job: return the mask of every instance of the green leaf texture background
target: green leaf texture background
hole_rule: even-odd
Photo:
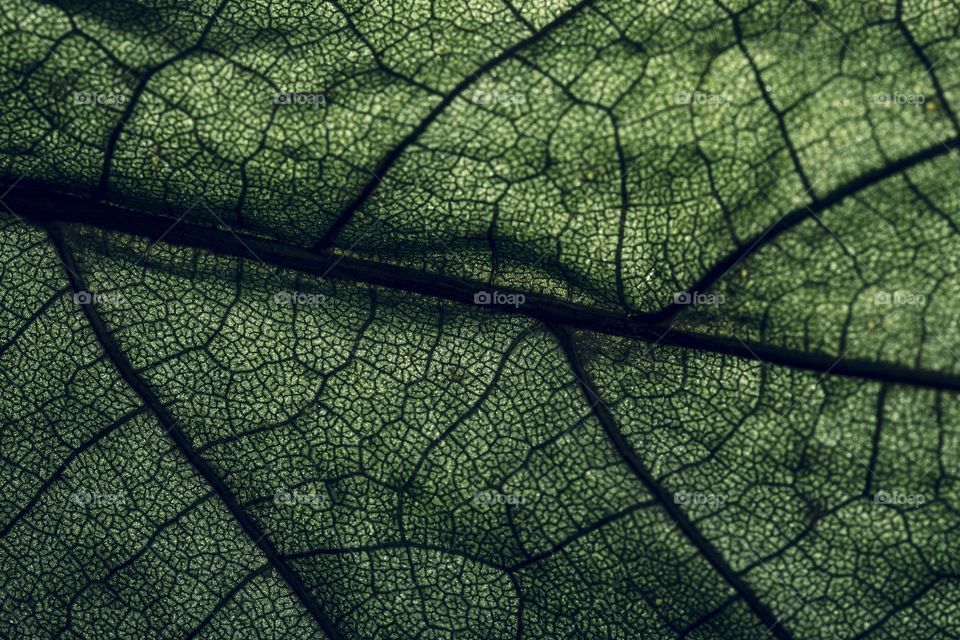
[[[960,168],[960,6],[948,0],[553,1],[4,0],[0,17],[0,638],[436,640],[563,639],[944,639],[960,637]]]

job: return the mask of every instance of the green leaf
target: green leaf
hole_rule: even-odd
[[[956,8],[915,2],[640,3],[627,1],[434,3],[50,3],[16,0],[0,10],[0,123],[4,186],[0,193],[0,425],[0,637],[25,638],[945,638],[960,636],[957,445],[960,432],[958,229],[959,225]]]

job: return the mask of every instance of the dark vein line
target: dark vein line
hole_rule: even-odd
[[[373,176],[363,187],[358,195],[337,217],[313,248],[318,249],[329,248],[357,211],[364,205],[385,175],[403,154],[409,146],[416,142],[427,129],[447,108],[455,99],[461,95],[483,76],[524,49],[538,42],[595,2],[595,0],[582,0],[537,32],[529,37],[518,42],[482,64],[460,82],[438,102],[417,126],[384,156],[373,172]]]
[[[172,219],[66,193],[45,182],[10,176],[17,189],[11,189],[3,198],[19,216],[41,220],[53,220],[86,224],[139,235],[146,235],[156,240],[164,236],[153,232],[158,225],[169,231]],[[932,145],[886,165],[867,172],[838,187],[815,202],[795,208],[765,230],[748,239],[728,254],[717,261],[696,281],[689,286],[688,292],[704,292],[718,282],[733,266],[772,243],[781,235],[852,196],[891,177],[903,174],[909,169],[947,154],[960,146],[960,135]],[[631,317],[646,323],[665,322],[687,309],[686,305],[671,302],[657,311],[632,313]],[[252,247],[267,242],[283,249],[283,253],[298,252],[303,255],[310,255],[305,249],[236,232]],[[212,247],[182,241],[183,234],[174,233],[173,244]],[[315,253],[318,260],[328,260],[331,253],[318,249]],[[202,227],[196,227],[188,236],[200,236]],[[435,275],[424,279],[450,280],[447,276]],[[357,260],[337,255],[337,260]],[[336,268],[330,268],[330,275],[336,275]],[[379,264],[372,261],[360,261],[369,264]],[[182,222],[178,226],[189,226]]]
[[[728,598],[713,609],[679,631],[678,640],[682,640],[686,638],[697,629],[715,619],[734,603],[740,599],[735,595]]]
[[[455,277],[328,252],[317,252],[271,240],[183,222],[170,229],[170,218],[145,214],[134,214],[129,210],[72,196],[45,197],[41,194],[25,197],[10,195],[6,201],[17,203],[22,218],[37,223],[61,222],[74,223],[156,239],[163,237],[163,243],[206,250],[222,255],[250,258],[253,250],[262,262],[319,276],[357,282],[444,299],[472,306],[474,293],[491,287],[481,281]],[[811,353],[727,337],[681,330],[659,319],[663,313],[631,314],[565,301],[552,296],[498,286],[503,293],[522,293],[527,301],[519,307],[482,307],[489,310],[535,318],[550,324],[561,324],[596,332],[638,339],[647,342],[708,352],[821,373],[960,392],[960,375],[925,369],[914,369],[898,364],[844,358],[826,353]]]
[[[447,440],[455,430],[479,412],[482,407],[498,387],[499,381],[508,365],[510,359],[520,344],[530,336],[530,329],[518,333],[504,351],[490,380],[485,386],[482,392],[468,408],[454,420],[448,426],[441,434],[431,440],[420,455],[407,479],[402,486],[405,491],[413,487],[423,466],[435,448],[439,446]],[[401,508],[403,504],[403,496],[401,496]]]
[[[879,449],[882,431],[884,424],[884,410],[888,389],[888,385],[881,385],[880,389],[877,395],[875,426],[871,441],[871,451],[869,460],[867,464],[867,471],[863,493],[864,496],[869,497],[872,492],[876,466],[879,454]]]
[[[508,576],[517,598],[516,619],[516,628],[514,638],[516,640],[522,640],[524,631],[524,615],[526,602],[520,585],[519,580],[515,574],[510,573]]]
[[[760,70],[746,45],[739,14],[732,11],[722,4],[719,0],[715,0],[716,4],[729,16],[732,22],[737,45],[751,69],[760,92],[764,103],[775,118],[780,135],[785,145],[795,170],[804,188],[805,194],[813,192],[813,188],[800,161],[799,155],[787,129],[784,114],[776,105],[771,96]]]
[[[809,219],[816,219],[819,214],[871,186],[925,162],[947,154],[960,146],[960,136],[942,141],[859,176],[809,204],[795,208],[765,230],[748,239],[735,249],[719,260],[702,276],[688,288],[689,292],[699,292],[706,291],[720,280],[733,266],[771,244],[781,235]],[[670,319],[684,309],[684,305],[672,303],[654,314],[659,320]]]
[[[184,640],[191,640],[197,637],[228,604],[245,588],[257,578],[264,574],[272,568],[270,564],[266,564],[261,567],[249,573],[224,595],[203,619],[190,631],[184,635]]]
[[[72,461],[84,452],[136,416],[146,411],[146,407],[139,407],[124,415],[106,427],[96,433],[70,452],[48,478],[44,481],[24,507],[13,517],[7,523],[0,532],[0,539],[6,536],[24,516],[28,514],[52,485],[60,479]]]
[[[553,326],[553,331],[565,354],[589,405],[615,448],[626,464],[652,495],[689,541],[734,590],[773,635],[781,640],[791,640],[792,636],[781,624],[771,610],[762,602],[749,584],[736,573],[716,547],[705,537],[677,504],[669,490],[659,484],[647,469],[629,441],[620,430],[614,418],[601,397],[596,391],[589,375],[580,362],[573,336],[569,329]]]
[[[94,192],[94,197],[99,200],[105,197],[109,189],[109,181],[116,147],[122,134],[132,117],[137,106],[151,79],[159,72],[191,55],[201,47],[217,19],[225,8],[229,0],[220,0],[194,43],[168,58],[145,72],[135,87],[128,101],[125,109],[110,133],[106,146],[98,184]]]
[[[739,238],[733,218],[733,212],[724,200],[717,186],[717,182],[713,172],[713,164],[710,159],[703,150],[698,142],[694,150],[703,164],[706,173],[707,183],[711,196],[717,204],[722,212],[729,235],[735,245],[741,244]]]
[[[816,509],[804,524],[803,529],[793,535],[784,543],[772,551],[761,556],[755,553],[755,559],[744,565],[739,571],[739,575],[748,575],[756,569],[768,565],[774,560],[783,557],[787,552],[797,548],[802,541],[812,533],[821,522],[834,515],[843,509],[859,500],[861,496],[849,496],[827,509]]]
[[[0,356],[21,338],[26,331],[62,296],[70,290],[69,286],[57,290],[33,312],[24,321],[15,331],[7,341],[0,345]]]
[[[942,578],[937,578],[919,588],[905,600],[893,607],[888,611],[878,620],[867,628],[854,636],[852,640],[860,640],[872,636],[874,632],[879,629],[895,616],[909,608],[913,607],[930,591],[935,587],[942,583]]]
[[[559,542],[549,549],[528,558],[507,568],[508,573],[517,572],[551,557],[587,535],[602,528],[611,523],[626,517],[640,509],[649,507],[656,504],[652,501],[642,501],[634,504],[620,511],[611,513],[585,527],[579,528],[572,534]]]
[[[239,505],[236,498],[220,477],[206,461],[196,453],[187,437],[167,409],[143,379],[138,376],[111,334],[93,304],[84,304],[82,309],[97,339],[122,378],[137,394],[148,408],[154,413],[181,453],[198,474],[211,486],[245,533],[284,579],[290,588],[326,635],[333,640],[342,638],[321,608],[313,599],[293,569],[282,560],[273,543],[259,526]],[[48,234],[59,256],[74,292],[88,291],[57,224],[47,226]]]
[[[532,34],[536,34],[537,31],[535,25],[530,22],[516,7],[511,0],[503,0],[503,3],[518,22],[519,22]]]
[[[929,59],[924,50],[916,40],[906,23],[903,16],[903,0],[897,0],[894,19],[898,29],[904,37],[923,66],[924,71],[931,81],[940,104],[945,110],[954,130],[960,134],[960,123],[947,98],[937,75],[933,68],[935,66]]]
[[[89,575],[86,583],[72,593],[68,602],[65,607],[65,618],[63,622],[55,633],[54,637],[63,638],[74,623],[74,609],[90,590],[102,588],[109,592],[115,598],[121,598],[111,584],[112,580],[120,573],[128,570],[136,563],[149,554],[153,555],[155,551],[154,547],[160,537],[166,534],[167,530],[179,525],[185,518],[213,496],[213,491],[209,491],[193,500],[171,516],[156,524],[147,539],[140,545],[139,549],[133,550],[125,559],[111,567],[105,574]]]
[[[935,204],[927,194],[921,191],[906,173],[902,177],[908,188],[915,197],[928,209],[944,221],[951,229],[954,234],[960,236],[960,227],[947,212]]]
[[[392,68],[384,62],[381,54],[354,22],[353,17],[341,4],[338,0],[328,0],[344,21],[348,28],[368,51],[378,69],[393,78],[406,83],[426,93],[443,97],[442,93],[433,88],[418,81],[413,77],[407,77]]]

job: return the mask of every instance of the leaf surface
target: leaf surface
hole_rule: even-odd
[[[948,638],[958,635],[956,449],[960,411],[956,308],[958,89],[955,7],[922,3],[647,3],[606,1],[439,3],[48,3],[17,0],[0,10],[3,188],[0,333],[0,479],[0,634],[6,637],[309,638]]]

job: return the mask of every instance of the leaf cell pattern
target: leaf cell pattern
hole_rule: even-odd
[[[5,212],[0,215],[0,455],[0,636],[15,638],[889,638],[960,637],[956,443],[960,433],[957,272],[958,9],[948,2],[520,2],[177,2],[13,0],[0,9],[0,110]]]

